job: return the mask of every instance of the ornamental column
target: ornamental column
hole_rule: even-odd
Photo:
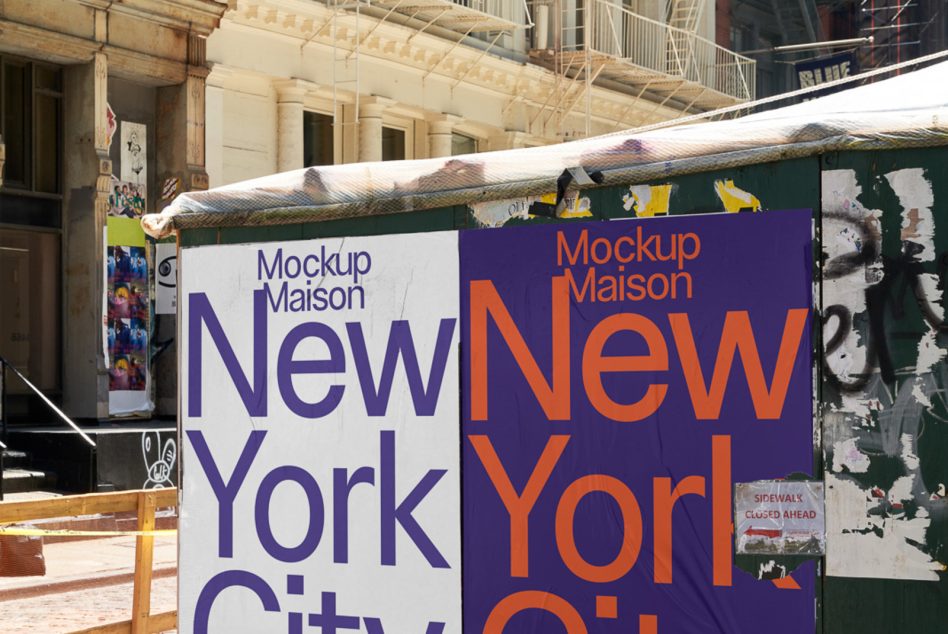
[[[388,99],[373,97],[360,102],[359,113],[359,162],[382,161],[382,118],[386,107],[394,102]]]
[[[307,90],[306,84],[299,80],[292,79],[274,82],[274,86],[277,92],[277,117],[278,121],[277,130],[277,172],[283,172],[304,168],[304,126],[303,121],[304,101]]]
[[[112,163],[109,159],[109,134],[107,117],[108,61],[106,53],[96,52],[89,63],[70,65],[63,69],[64,94],[71,105],[63,111],[63,306],[66,317],[62,322],[63,345],[63,408],[68,415],[78,418],[106,418],[109,414],[109,376],[103,349],[103,299],[105,295],[104,271],[105,267],[103,235],[109,206],[108,197],[111,186]]]
[[[452,138],[454,126],[461,121],[461,118],[453,115],[442,114],[429,119],[428,126],[428,154],[429,158],[448,157],[452,155]]]

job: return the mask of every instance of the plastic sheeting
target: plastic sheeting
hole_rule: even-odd
[[[828,151],[928,146],[948,143],[948,61],[921,70],[796,105],[730,120],[672,127],[640,133],[626,132],[550,146],[424,160],[365,163],[305,168],[203,191],[182,194],[159,214],[146,215],[142,220],[146,233],[162,238],[177,228],[277,224],[374,215],[545,193],[556,189],[556,180],[565,169],[581,166],[588,171],[603,171],[603,185],[632,184],[662,177],[810,155]]]

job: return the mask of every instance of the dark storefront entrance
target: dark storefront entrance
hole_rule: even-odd
[[[50,397],[58,401],[62,390],[61,336],[62,328],[61,280],[62,276],[62,164],[62,75],[59,67],[9,56],[0,56],[0,131],[5,148],[5,158],[0,196],[0,354]],[[11,422],[41,422],[50,414],[18,379],[8,373],[8,411]]]

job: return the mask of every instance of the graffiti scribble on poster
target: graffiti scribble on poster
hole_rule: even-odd
[[[144,247],[132,247],[114,246],[107,249],[108,289],[107,341],[110,358],[110,390],[144,391],[146,387],[146,361],[148,338],[147,264]]]

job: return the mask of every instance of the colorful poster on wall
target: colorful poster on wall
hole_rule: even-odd
[[[150,305],[149,296],[149,270],[145,237],[137,220],[109,216],[107,224],[106,267],[106,343],[109,365],[109,410],[112,415],[147,413],[152,409],[150,397],[150,379],[148,366]]]
[[[550,225],[461,232],[464,631],[481,633],[706,633],[763,632],[795,634],[814,631],[814,566],[805,563],[779,582],[761,581],[733,565],[732,490],[733,482],[781,478],[792,472],[812,472],[811,216],[808,210]]]
[[[280,631],[461,632],[458,311],[457,233],[431,234],[183,248],[179,270],[183,496],[180,523],[179,630],[183,632]]]
[[[139,185],[133,182],[125,182],[117,179],[113,176],[111,182],[112,189],[109,194],[109,208],[108,215],[113,216],[131,218],[140,218],[145,211],[147,191],[144,184]]]

